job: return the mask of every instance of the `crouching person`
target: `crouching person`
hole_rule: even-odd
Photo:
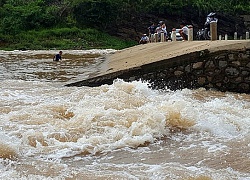
[[[188,40],[188,29],[187,25],[184,25],[186,24],[182,22],[181,24],[180,22],[180,26],[181,28],[179,32],[182,37],[184,41]]]
[[[139,42],[139,44],[147,44],[149,41],[149,37],[145,34],[144,33]]]

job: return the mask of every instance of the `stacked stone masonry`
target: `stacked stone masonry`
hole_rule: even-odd
[[[194,58],[186,61],[186,63],[180,62],[180,64],[176,64],[169,67],[167,66],[161,69],[151,72],[143,74],[141,80],[146,80],[150,82],[153,88],[162,89],[168,89],[175,90],[179,89],[188,88],[192,89],[202,87],[208,89],[216,89],[222,91],[227,91],[245,93],[250,93],[250,49],[243,51],[224,51],[213,53],[206,53],[201,50],[200,55],[195,58],[190,54],[190,58]]]
[[[250,49],[246,49],[244,50],[227,50],[214,52],[210,52],[207,50],[199,51],[165,60],[149,64],[143,65],[139,67],[117,72],[71,84],[67,86],[98,86],[104,84],[112,84],[114,80],[118,78],[127,81],[141,80],[149,82],[149,86],[155,89],[167,89],[174,90],[186,88],[193,89],[202,87],[208,89],[215,89],[221,91],[226,91],[244,93],[250,93]]]

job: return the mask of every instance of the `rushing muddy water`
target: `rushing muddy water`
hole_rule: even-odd
[[[98,74],[105,64],[105,54],[114,52],[111,50],[93,50],[89,51],[64,51],[62,62],[53,62],[52,58],[56,51],[0,51],[0,156],[0,179],[69,179],[152,179],[156,180],[181,179],[186,180],[199,179],[229,180],[227,179],[244,180],[250,179],[250,96],[245,94],[225,93],[201,89],[195,90],[186,89],[174,92],[169,90],[160,91],[149,89],[147,83],[136,81],[128,83],[118,79],[111,85],[105,85],[98,87],[64,87],[65,84]]]

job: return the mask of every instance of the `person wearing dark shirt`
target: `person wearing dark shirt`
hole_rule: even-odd
[[[57,54],[53,57],[53,61],[57,61],[61,60],[62,51],[59,51],[59,54]]]
[[[154,23],[152,23],[152,25],[148,27],[149,33],[149,35],[156,33],[155,32],[156,27]]]

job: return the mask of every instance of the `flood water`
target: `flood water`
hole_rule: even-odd
[[[124,179],[139,180],[143,179],[158,180],[174,179],[179,180],[250,180],[250,96],[246,94],[241,94],[226,92],[207,91],[203,89],[192,90],[186,89],[175,91],[171,91],[167,89],[159,91],[150,89],[146,82],[135,81],[129,83],[122,80],[117,80],[111,85],[105,85],[98,87],[65,87],[66,84],[87,78],[98,74],[105,64],[105,55],[115,50],[91,50],[89,51],[64,51],[61,62],[53,62],[52,57],[58,51],[0,51],[0,179],[6,180],[11,179],[41,179],[49,180],[54,179],[63,180]]]

